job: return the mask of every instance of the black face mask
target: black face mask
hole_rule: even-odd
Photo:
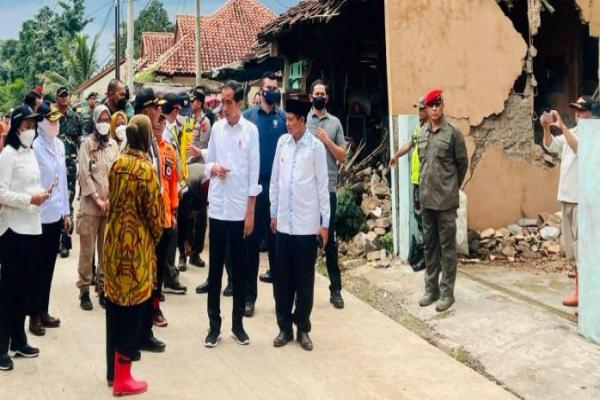
[[[280,101],[280,92],[277,90],[265,90],[267,91],[263,91],[263,97],[268,105],[272,105]]]
[[[120,98],[116,105],[118,109],[124,111],[126,110],[127,104],[127,99],[125,98]]]
[[[326,98],[322,96],[316,96],[318,97],[313,97],[313,106],[316,110],[320,111],[324,109],[326,104]]]

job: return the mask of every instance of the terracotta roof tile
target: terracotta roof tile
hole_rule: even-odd
[[[140,66],[146,66],[155,62],[158,58],[158,57],[164,53],[175,44],[175,34],[171,32],[142,32],[141,49],[142,58],[141,56]]]
[[[205,71],[240,60],[250,52],[258,34],[263,26],[275,20],[276,15],[267,8],[254,0],[230,0],[212,14],[201,18],[201,46],[202,70]],[[191,15],[177,15],[176,20],[176,27],[174,37],[174,45],[155,58],[159,65],[155,72],[160,74],[171,75],[195,75],[195,17]],[[154,49],[144,52],[144,58],[151,59],[150,54]],[[152,46],[159,47],[158,43]]]

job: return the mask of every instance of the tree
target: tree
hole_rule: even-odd
[[[150,0],[147,6],[140,13],[134,22],[134,58],[139,58],[141,49],[141,37],[143,32],[171,32],[174,30],[174,26],[169,19],[168,13],[160,0]],[[127,25],[123,23],[121,24],[120,47],[120,56],[124,59],[126,55],[127,37]],[[113,46],[113,55],[114,53],[114,44]]]

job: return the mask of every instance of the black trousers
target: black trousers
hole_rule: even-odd
[[[292,333],[292,323],[296,324],[299,330],[307,332],[311,330],[310,316],[313,305],[315,274],[315,266],[318,244],[316,235],[290,235],[278,232],[276,236],[275,252],[276,256],[276,263],[270,268],[273,280],[277,322],[281,331]],[[292,314],[294,299],[296,299],[296,308]]]
[[[50,295],[52,282],[57,256],[56,249],[60,242],[61,232],[64,225],[62,219],[54,223],[46,224],[42,224],[42,233],[36,271],[36,278],[34,285],[31,302],[30,313],[31,316],[40,316],[48,312]]]
[[[209,235],[209,244],[210,248],[209,257],[208,290],[207,309],[210,322],[210,329],[214,331],[220,331],[222,320],[220,310],[220,295],[223,271],[228,245],[231,253],[231,275],[233,286],[232,329],[239,329],[243,328],[243,319],[245,292],[245,287],[249,274],[244,266],[245,254],[245,246],[243,235],[244,221],[224,221],[210,218],[209,222],[210,226]]]
[[[142,305],[128,306],[121,306],[114,304],[107,299],[106,314],[106,350],[107,372],[107,380],[111,381],[114,380],[114,359],[115,351],[127,357],[132,358],[138,354],[140,346],[139,337],[131,332],[139,332],[141,323]]]
[[[176,263],[176,255],[178,244],[178,229],[171,229],[171,235],[168,246],[166,259],[167,261],[167,272],[164,278],[165,282],[172,282],[179,274],[179,272]]]
[[[178,245],[180,257],[185,255],[185,242],[188,241],[192,249],[192,253],[196,254],[200,254],[204,249],[207,224],[207,205],[202,202],[201,198],[195,195],[191,191],[187,191],[182,197],[179,204],[177,221],[178,225]]]
[[[270,213],[269,182],[261,182],[263,190],[257,197],[256,201],[255,212],[254,231],[246,240],[246,259],[245,263],[250,275],[246,287],[246,302],[254,303],[257,298],[257,283],[259,268],[259,245],[262,238],[266,238],[270,269],[275,262],[275,237],[270,228]]]
[[[341,275],[338,262],[338,249],[335,234],[337,199],[335,192],[330,192],[330,219],[328,239],[325,249],[327,270],[330,281],[330,291],[340,291],[342,288]]]
[[[14,350],[27,344],[27,338],[24,325],[26,316],[31,300],[33,285],[35,281],[39,252],[40,235],[24,235],[18,234],[9,229],[0,238],[0,354],[8,353],[9,347]]]
[[[155,287],[149,300],[142,304],[140,339],[143,341],[148,339],[154,336],[152,331],[153,325],[153,318],[155,310],[159,309],[160,300],[160,296],[162,292],[162,286],[164,281],[164,277],[167,270],[167,258],[169,245],[172,233],[172,229],[164,229],[161,238],[155,248],[157,263],[157,279]]]

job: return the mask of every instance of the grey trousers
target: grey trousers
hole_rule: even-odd
[[[453,297],[457,270],[456,235],[456,226],[457,210],[453,209],[441,211],[428,209],[422,209],[422,218],[424,245],[424,251],[426,267],[425,274],[425,293],[438,296],[438,293],[442,297]]]

